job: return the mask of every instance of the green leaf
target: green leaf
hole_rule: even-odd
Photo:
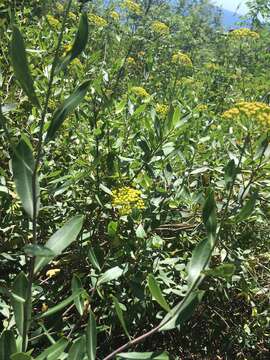
[[[29,354],[20,352],[21,353],[16,353],[11,356],[10,359],[13,360],[31,360],[33,359]]]
[[[34,257],[38,256],[41,257],[53,257],[55,256],[54,252],[50,249],[44,246],[33,244],[29,244],[24,247],[24,252],[28,255]]]
[[[134,359],[143,360],[168,360],[170,359],[168,353],[166,352],[159,353],[149,352],[139,353],[141,352],[130,352],[126,353],[119,353],[116,358],[132,360]]]
[[[201,301],[204,294],[204,291],[196,291],[192,292],[188,295],[168,313],[162,321],[161,324],[165,324],[158,330],[161,331],[165,331],[173,329],[182,324],[191,317],[194,311],[197,306]]]
[[[22,138],[15,148],[12,158],[12,166],[13,174],[17,192],[19,196],[22,203],[24,209],[31,219],[33,219],[34,208],[33,205],[33,189],[32,182],[33,174],[35,163],[31,148],[26,138]],[[36,184],[37,212],[38,213],[40,201],[39,200],[39,186],[37,180]]]
[[[67,306],[74,301],[77,297],[81,295],[82,291],[80,289],[79,291],[74,293],[67,298],[56,305],[54,307],[50,308],[39,316],[38,315],[38,319],[44,318],[52,315],[58,312]]]
[[[123,312],[120,306],[118,299],[114,296],[112,294],[112,297],[116,313],[120,322],[127,337],[130,339],[130,336],[127,329],[123,315]]]
[[[0,338],[0,360],[4,360],[9,359],[11,355],[17,352],[17,348],[15,338],[12,330],[4,330]]]
[[[114,238],[116,237],[118,230],[119,225],[117,221],[110,221],[108,225],[107,232],[108,232],[108,236],[113,239]]]
[[[84,356],[85,352],[86,341],[85,336],[81,336],[77,341],[73,343],[69,351],[68,356],[68,360],[82,360]]]
[[[101,276],[98,280],[97,285],[101,285],[102,283],[106,283],[117,279],[123,274],[124,270],[118,266],[117,266],[108,270],[104,273]]]
[[[72,47],[70,51],[64,59],[62,64],[60,65],[60,69],[64,69],[66,65],[81,54],[81,53],[85,48],[87,44],[88,38],[88,20],[87,15],[86,13],[82,13],[79,24],[78,30],[76,34],[76,37]]]
[[[208,195],[205,202],[202,215],[203,217],[203,221],[207,231],[208,236],[211,242],[215,243],[217,225],[216,214],[216,205],[213,192],[210,188],[208,191]]]
[[[136,230],[136,237],[139,238],[143,239],[144,238],[147,236],[142,224],[139,224]]]
[[[160,289],[159,285],[156,280],[152,274],[149,274],[147,280],[148,286],[153,298],[158,302],[160,306],[168,312],[169,310],[170,312],[170,307],[166,301]]]
[[[15,75],[21,86],[24,91],[29,98],[30,101],[35,105],[39,107],[39,102],[36,96],[33,83],[28,64],[27,59],[24,42],[23,38],[18,28],[14,25],[13,30],[11,43],[10,50],[11,60]]]
[[[226,279],[226,280],[230,280],[236,269],[235,265],[233,264],[222,264],[214,268],[206,270],[206,271],[203,272],[208,276],[216,277],[220,277]]]
[[[227,186],[232,182],[235,177],[237,169],[236,166],[234,159],[230,160],[224,169],[225,172],[224,177],[225,182]]]
[[[71,286],[73,295],[76,293],[80,292],[81,294],[84,290],[81,281],[78,275],[74,274],[72,280]],[[78,311],[81,316],[83,315],[84,308],[84,304],[83,300],[79,294],[74,300],[74,303]]]
[[[17,275],[17,276],[14,281],[13,287],[12,290],[11,302],[14,312],[15,319],[17,328],[21,336],[23,333],[24,324],[25,316],[26,305],[28,286],[28,280],[24,273],[22,272]],[[31,304],[28,305],[31,306]]]
[[[82,228],[84,216],[78,215],[72,218],[61,228],[53,235],[50,238],[46,243],[45,247],[50,249],[56,256],[60,255],[71,243],[75,241]],[[34,272],[36,273],[40,270],[51,261],[54,257],[40,257],[38,256],[35,261],[35,265]]]
[[[249,200],[248,200],[238,214],[236,215],[235,220],[235,221],[240,222],[247,219],[252,213],[254,211],[258,195],[258,193],[256,192],[254,193],[253,193]]]
[[[96,270],[101,271],[101,268],[98,261],[93,248],[91,247],[90,246],[88,254],[88,258],[91,263]]]
[[[95,360],[96,358],[97,337],[96,322],[96,321],[93,313],[90,309],[89,317],[86,334],[86,349],[87,355],[89,360]]]
[[[37,356],[35,360],[58,360],[59,356],[63,353],[68,344],[68,340],[67,340],[64,338],[61,339],[46,349],[38,356]]]
[[[214,246],[213,245],[209,240],[210,239],[206,238],[201,241],[196,247],[193,252],[192,255],[190,262],[188,265],[188,279],[187,279],[189,287],[192,287],[195,282],[197,282],[198,278],[200,277],[203,270],[208,266]]]
[[[48,129],[46,137],[46,142],[47,142],[53,139],[56,135],[57,130],[58,130],[70,112],[72,112],[79,104],[83,99],[87,92],[90,82],[88,79],[87,81],[83,82],[63,103],[56,111],[54,114]]]

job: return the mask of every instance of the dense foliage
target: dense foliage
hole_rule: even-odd
[[[1,0],[0,7],[1,55],[0,62],[0,242],[1,246],[0,295],[0,360],[56,359],[267,359],[269,354],[270,323],[269,300],[269,234],[270,170],[269,166],[270,84],[270,52],[269,7],[266,1],[249,1],[252,29],[244,27],[228,32],[222,28],[219,11],[207,1],[179,1],[173,6],[164,1],[94,1],[15,1]]]

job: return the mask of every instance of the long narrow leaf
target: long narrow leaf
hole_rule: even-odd
[[[93,312],[90,310],[88,323],[86,335],[86,350],[88,358],[88,360],[95,360],[96,358],[97,337],[96,325],[96,321]]]
[[[17,192],[19,196],[22,203],[24,209],[28,215],[32,218],[34,214],[33,197],[33,187],[32,183],[34,167],[34,159],[33,155],[32,150],[25,138],[22,138],[15,148],[12,158],[12,166],[13,174]],[[36,201],[37,213],[38,213],[40,201],[39,200],[39,186],[37,180],[36,185],[36,193],[37,203]]]
[[[46,138],[46,142],[47,142],[55,138],[57,130],[58,130],[70,112],[72,112],[79,104],[83,99],[87,92],[87,90],[90,84],[90,80],[86,80],[88,81],[83,82],[63,103],[56,111],[54,114],[47,132]]]
[[[22,272],[17,275],[17,276],[14,281],[12,292],[11,302],[14,312],[15,319],[17,328],[21,336],[23,333],[25,317],[26,303],[27,297],[28,281],[24,273]]]
[[[82,293],[84,291],[80,278],[75,274],[74,273],[72,280],[71,286],[72,290],[72,294],[74,294],[80,292]],[[77,310],[81,316],[83,315],[84,305],[83,300],[79,294],[74,300],[74,304],[75,304]]]
[[[69,351],[68,356],[68,360],[82,360],[84,356],[85,352],[86,341],[85,336],[81,336],[76,342],[74,342]]]
[[[57,360],[59,356],[60,355],[61,355],[67,346],[69,341],[63,338],[62,338],[54,344],[49,347],[40,354],[35,360]]]
[[[13,332],[10,330],[4,330],[0,338],[0,360],[10,359],[10,356],[15,353],[17,352],[17,348],[15,338]]]
[[[116,313],[120,322],[127,337],[130,338],[130,336],[127,329],[123,314],[123,312],[120,306],[118,299],[114,296],[112,296],[113,301]]]
[[[11,43],[10,50],[11,60],[15,75],[20,84],[22,88],[33,104],[39,107],[39,102],[35,93],[33,82],[30,72],[28,64],[27,59],[24,42],[23,38],[18,28],[14,25],[13,30]]]
[[[147,280],[149,289],[153,298],[157,301],[159,305],[167,311],[167,312],[170,311],[170,308],[164,297],[156,280],[152,274],[149,274]]]
[[[83,223],[83,216],[77,215],[71,219],[61,228],[53,235],[50,238],[45,245],[45,247],[51,250],[56,256],[61,254],[72,242],[76,240],[77,237],[81,230]],[[54,257],[37,257],[35,263],[34,271],[35,273],[40,270],[51,261]]]

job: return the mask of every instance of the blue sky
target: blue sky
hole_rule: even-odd
[[[248,1],[246,0],[215,0],[212,2],[217,3],[215,4],[222,7],[225,9],[229,10],[233,12],[236,12],[242,15],[246,14],[247,10],[247,6],[244,4]],[[239,5],[239,9],[238,7]]]

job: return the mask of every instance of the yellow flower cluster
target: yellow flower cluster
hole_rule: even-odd
[[[140,87],[134,86],[136,87],[132,87],[131,90],[132,93],[140,97],[148,97],[149,95],[147,91],[142,87]]]
[[[112,207],[117,208],[120,215],[128,215],[132,213],[132,208],[139,209],[144,209],[144,203],[142,198],[141,197],[141,192],[140,190],[129,187],[126,186],[112,191]]]
[[[158,103],[155,108],[157,113],[160,115],[165,117],[168,113],[169,109],[169,106],[165,104],[162,104]]]
[[[128,57],[127,59],[127,63],[130,65],[134,65],[136,63],[134,58],[132,57]]]
[[[64,11],[64,7],[61,3],[57,3],[56,6],[57,11],[59,12],[63,12]]]
[[[98,27],[103,27],[107,26],[108,23],[107,22],[105,19],[99,16],[92,13],[93,14],[89,14],[89,19],[90,23],[91,23],[97,26]]]
[[[240,28],[242,29],[237,29],[230,32],[229,35],[230,37],[234,39],[251,38],[257,39],[259,38],[259,34],[258,33],[247,28]]]
[[[178,51],[178,52],[172,55],[172,61],[173,63],[188,67],[192,67],[193,66],[192,62],[190,58],[187,54],[185,54],[180,51]]]
[[[164,35],[169,33],[169,27],[165,24],[159,21],[154,21],[151,26],[152,30],[157,33],[161,35]]]
[[[126,0],[124,1],[122,6],[131,12],[137,14],[135,15],[140,15],[142,12],[140,4],[137,3],[131,0]]]
[[[78,58],[76,58],[72,60],[71,65],[78,66],[76,67],[82,68],[83,66],[81,62]]]
[[[264,103],[260,102],[239,102],[232,108],[224,112],[222,116],[226,119],[231,119],[238,118],[242,116],[259,122],[264,125],[270,125],[270,106]]]
[[[205,104],[199,104],[196,108],[197,111],[202,112],[207,111],[208,110],[208,106]]]
[[[111,11],[110,13],[110,17],[116,21],[118,21],[120,18],[119,12],[118,14],[116,11]]]
[[[60,27],[60,23],[56,18],[51,15],[47,15],[46,18],[50,26],[54,28],[58,28]]]
[[[76,15],[72,12],[69,12],[68,15],[68,17],[72,20],[76,21],[77,19]]]
[[[72,44],[68,44],[64,45],[63,49],[64,47],[64,54],[66,54],[71,51],[71,50],[73,46]]]

